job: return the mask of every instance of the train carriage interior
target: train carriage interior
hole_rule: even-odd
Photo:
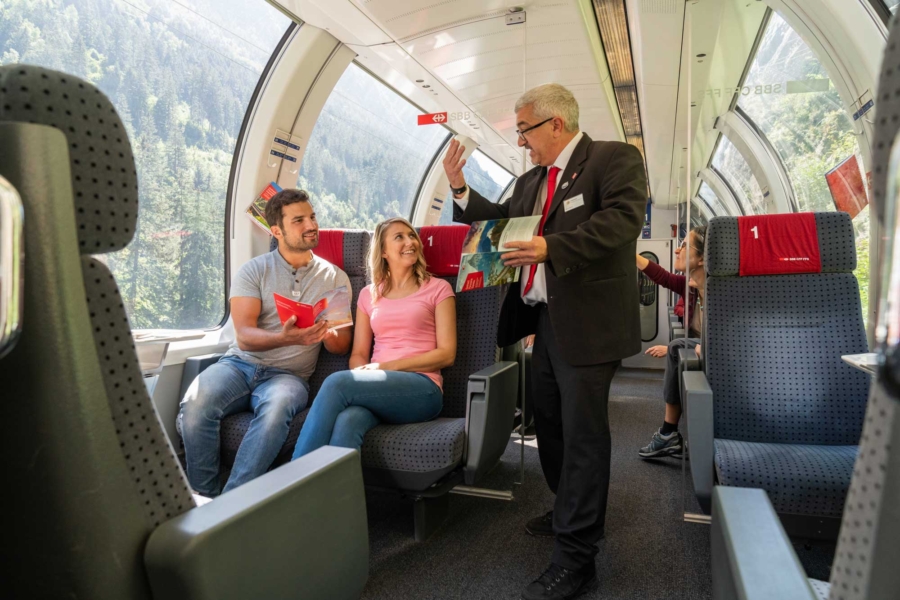
[[[634,227],[636,305],[622,309],[639,320],[640,351],[621,358],[608,392],[609,470],[605,524],[594,549],[597,586],[577,597],[611,599],[900,600],[900,262],[900,23],[900,0],[3,0],[0,4],[0,382],[6,413],[2,596],[10,598],[192,599],[520,599],[559,543],[524,527],[555,503],[536,418],[541,340],[532,337],[499,347],[509,290],[530,290],[529,267],[471,269],[466,201],[506,216],[547,162],[535,164],[517,101],[536,86],[559,83],[577,102],[575,129],[594,142],[623,142],[643,163],[643,223]],[[183,403],[246,343],[244,309],[233,301],[243,267],[270,254],[297,275],[282,253],[291,223],[270,232],[265,203],[280,190],[302,190],[319,226],[313,255],[346,274],[355,329],[331,330],[334,339],[370,327],[370,247],[381,242],[379,223],[398,217],[408,220],[431,278],[455,291],[455,357],[436,369],[443,400],[440,412],[414,422],[379,420],[353,449],[330,444],[300,456],[301,443],[317,423],[316,396],[355,364],[357,346],[340,353],[325,342],[303,384],[304,400],[258,476],[219,493],[254,444],[265,415],[256,402],[222,411],[214,425],[214,494],[195,485]],[[583,234],[614,211],[618,196],[601,185],[602,207],[576,229]],[[465,192],[457,192],[447,160],[465,145]],[[550,194],[535,233],[583,205],[568,199],[554,217]],[[598,288],[547,263],[551,281],[584,282],[583,296]],[[585,183],[591,173],[566,171],[557,191]],[[668,389],[676,395],[675,435],[658,427],[671,408]],[[682,443],[654,450],[659,435]],[[680,269],[680,287],[659,282]],[[554,336],[562,348],[582,341]]]

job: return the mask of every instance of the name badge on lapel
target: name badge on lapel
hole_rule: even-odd
[[[564,201],[564,210],[567,212],[573,209],[584,205],[583,193]]]

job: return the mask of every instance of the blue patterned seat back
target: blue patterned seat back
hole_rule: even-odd
[[[705,370],[714,395],[715,438],[758,442],[839,445],[856,445],[860,437],[869,389],[869,376],[843,362],[840,356],[868,352],[857,280],[852,272],[857,265],[852,224],[848,213],[815,213],[822,265],[822,273],[739,277],[740,254],[737,217],[717,217],[711,220],[706,239],[705,359]]]
[[[469,376],[498,362],[500,355],[496,342],[502,288],[495,286],[456,294],[457,328],[457,351],[454,365],[442,370],[444,396],[441,417],[461,418],[466,416],[466,400]],[[456,277],[443,277],[456,290]]]
[[[360,292],[366,285],[366,260],[371,234],[364,230],[343,230],[343,269],[350,280],[352,291],[351,309],[355,321],[357,303]],[[313,399],[319,388],[326,377],[335,372],[349,369],[349,355],[339,356],[334,355],[322,348],[318,358],[315,371],[310,380],[310,392]]]

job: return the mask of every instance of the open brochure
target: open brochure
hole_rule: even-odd
[[[296,326],[300,328],[307,328],[320,321],[328,321],[331,329],[337,329],[353,325],[351,313],[351,300],[349,292],[346,286],[340,286],[321,295],[314,304],[307,304],[298,302],[275,293],[274,298],[279,317],[283,325],[292,315],[297,317]]]
[[[467,291],[519,281],[520,267],[509,267],[503,264],[501,257],[503,253],[516,250],[507,246],[509,242],[530,241],[536,232],[542,216],[535,216],[473,222],[463,244],[459,275],[457,281],[457,292]]]
[[[248,207],[245,212],[257,226],[264,230],[267,234],[271,234],[270,228],[265,218],[265,211],[267,202],[277,193],[283,189],[274,182],[270,182],[262,191],[252,203]]]

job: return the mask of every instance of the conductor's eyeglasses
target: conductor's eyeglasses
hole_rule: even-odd
[[[526,141],[525,134],[539,127],[548,122],[553,120],[553,116],[535,125],[526,128],[522,130],[516,130],[517,135],[524,141]]]

